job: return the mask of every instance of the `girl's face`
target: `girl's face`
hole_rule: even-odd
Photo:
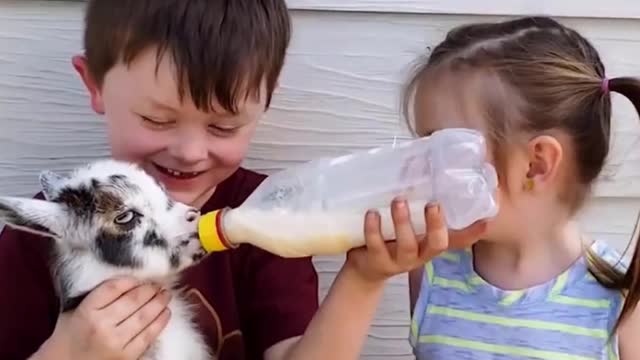
[[[487,135],[491,133],[488,127],[487,115],[477,91],[487,88],[487,83],[483,81],[481,76],[460,78],[456,75],[448,80],[443,78],[425,82],[423,86],[418,87],[414,108],[416,132],[421,136],[426,136],[439,129],[460,127],[476,129]],[[531,214],[529,196],[523,186],[529,166],[528,156],[526,146],[510,148],[506,157],[500,165],[496,164],[495,153],[487,136],[489,161],[498,169],[499,187],[496,195],[499,207],[498,215],[489,222],[487,231],[485,235],[487,240],[510,238],[518,235],[527,223],[527,213]],[[462,80],[465,86],[460,86]]]

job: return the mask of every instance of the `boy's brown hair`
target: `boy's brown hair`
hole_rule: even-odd
[[[151,48],[157,48],[157,59],[169,53],[174,67],[181,100],[188,94],[197,108],[202,111],[213,111],[212,102],[216,100],[227,112],[236,113],[239,105],[250,96],[258,97],[266,94],[266,106],[268,107],[284,62],[285,55],[290,39],[290,20],[285,0],[89,0],[85,17],[84,47],[89,70],[98,86],[102,85],[106,73],[118,63],[130,64],[141,52]]]
[[[430,80],[442,74],[459,74],[463,76],[478,72],[486,75],[496,89],[479,94],[488,115],[488,135],[494,148],[498,167],[504,162],[505,145],[520,134],[544,133],[553,130],[559,130],[569,135],[572,141],[576,168],[575,180],[567,188],[563,199],[573,213],[580,208],[602,170],[610,151],[611,117],[611,93],[615,92],[627,98],[640,114],[640,80],[629,77],[606,78],[604,65],[595,47],[576,31],[548,17],[526,17],[503,22],[469,24],[449,31],[444,41],[437,45],[426,60],[419,63],[405,91],[404,112],[408,118],[413,93],[428,85]],[[624,272],[588,251],[587,257],[591,271],[601,284],[609,288],[620,290],[625,296],[625,302],[616,327],[630,315],[640,300],[640,247],[636,245],[629,268]]]

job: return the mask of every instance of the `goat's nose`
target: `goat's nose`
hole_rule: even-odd
[[[196,220],[199,217],[200,213],[201,212],[196,209],[192,209],[188,210],[186,215],[186,219],[188,222],[192,222]]]

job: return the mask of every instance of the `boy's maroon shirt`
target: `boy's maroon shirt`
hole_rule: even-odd
[[[213,352],[221,360],[262,359],[265,350],[279,341],[302,334],[318,307],[318,279],[310,258],[284,259],[249,245],[243,245],[235,250],[211,254],[201,263],[185,272],[182,284],[187,287],[187,294],[196,305],[197,320]],[[25,360],[52,334],[59,311],[59,305],[49,267],[52,240],[5,227],[0,237],[0,360]],[[228,206],[237,208],[265,177],[256,173],[240,168],[237,172],[217,187],[215,193],[202,210],[206,212]]]

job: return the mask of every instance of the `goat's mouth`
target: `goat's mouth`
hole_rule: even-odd
[[[203,259],[205,257],[206,253],[204,250],[205,249],[201,249],[196,252],[197,253],[192,254],[191,258],[194,264],[195,263],[196,263]]]
[[[202,246],[197,235],[195,233],[190,236],[184,240],[182,240],[178,246],[174,248],[173,255],[185,259],[187,262],[196,263],[203,259],[206,255],[206,251]]]

